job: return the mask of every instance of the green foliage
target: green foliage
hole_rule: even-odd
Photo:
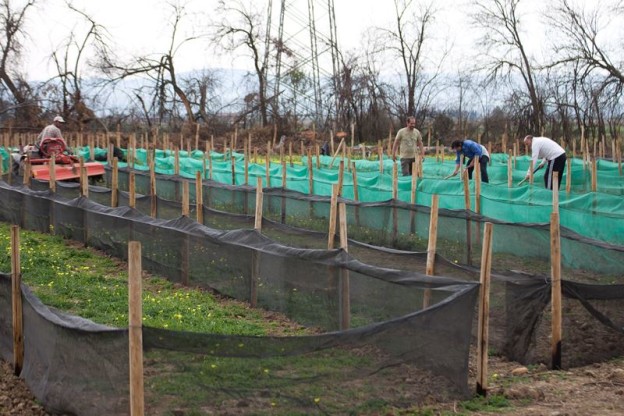
[[[128,277],[126,269],[115,260],[89,249],[70,245],[60,237],[20,230],[20,251],[22,279],[45,304],[105,325],[124,327],[128,325]],[[143,305],[143,321],[145,325],[169,329],[222,334],[265,335],[272,327],[271,323],[266,321],[259,310],[249,308],[241,303],[229,302],[225,304],[217,301],[209,292],[176,286],[167,280],[156,277],[144,278]],[[0,256],[0,271],[7,273],[11,272],[10,249],[10,227],[6,224],[0,224],[0,249],[4,255]]]

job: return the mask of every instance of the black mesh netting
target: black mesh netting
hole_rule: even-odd
[[[205,286],[263,308],[282,312],[299,323],[315,328],[319,335],[295,337],[248,337],[178,332],[144,327],[146,406],[148,414],[170,414],[177,409],[220,414],[235,410],[240,413],[334,413],[357,412],[384,404],[403,407],[430,400],[466,397],[469,393],[467,382],[469,348],[478,284],[441,277],[430,277],[414,272],[379,267],[360,262],[342,250],[305,249],[281,245],[252,229],[214,230],[185,217],[155,220],[127,207],[109,208],[84,198],[68,199],[60,195],[72,191],[71,186],[56,194],[0,184],[0,219],[44,231],[50,230],[125,259],[129,240],[141,241],[144,268],[183,284]],[[26,364],[22,375],[39,399],[52,411],[85,414],[124,414],[127,410],[127,332],[111,329],[47,309],[24,290]],[[11,305],[6,275],[1,305]],[[3,345],[2,356],[10,360],[10,345]],[[10,322],[2,322],[2,332],[9,332]],[[423,308],[426,296],[431,307]],[[39,221],[28,220],[33,214]]]

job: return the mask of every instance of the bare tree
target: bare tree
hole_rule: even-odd
[[[622,38],[615,36],[608,30],[619,26],[624,15],[624,4],[621,0],[588,4],[581,6],[568,0],[558,0],[548,13],[547,18],[553,30],[561,39],[553,49],[554,60],[551,66],[563,73],[570,73],[569,68],[574,68],[573,77],[568,77],[568,83],[573,85],[580,84],[585,92],[585,113],[595,125],[583,125],[589,133],[593,126],[598,130],[593,136],[597,138],[606,136],[607,130],[614,131],[609,120],[613,117],[617,118],[617,111],[624,86],[624,62],[621,51]],[[603,114],[609,109],[610,115]]]
[[[176,72],[176,53],[187,43],[200,39],[203,35],[189,35],[180,39],[181,23],[187,15],[183,4],[169,3],[173,11],[172,20],[170,24],[171,32],[168,48],[165,52],[135,57],[130,63],[121,63],[109,53],[101,51],[99,67],[115,81],[142,75],[146,76],[152,81],[151,96],[154,105],[147,105],[143,97],[141,105],[144,110],[151,108],[155,110],[161,120],[168,114],[174,114],[176,102],[180,102],[184,110],[186,121],[194,122],[195,118],[192,104],[188,97]]]
[[[76,120],[80,129],[86,123],[97,119],[94,112],[86,102],[83,85],[83,70],[88,63],[87,51],[93,48],[99,51],[107,51],[110,42],[105,28],[97,23],[91,16],[73,6],[72,2],[67,2],[68,8],[82,17],[87,24],[87,31],[82,35],[77,35],[78,29],[74,28],[60,46],[53,52],[51,57],[57,69],[57,74],[52,80],[60,80],[60,89],[61,101],[60,110],[65,118]]]
[[[420,7],[416,12],[412,12],[415,6],[413,0],[393,0],[395,12],[395,26],[391,29],[381,28],[377,29],[383,40],[381,44],[384,49],[388,49],[392,55],[398,58],[402,69],[401,74],[405,82],[405,89],[403,94],[405,101],[404,107],[400,112],[399,116],[402,120],[408,115],[415,115],[417,111],[417,89],[424,81],[424,72],[425,46],[429,38],[434,18],[435,10],[432,3]]]
[[[593,9],[582,9],[575,5],[569,0],[558,0],[555,7],[550,8],[549,21],[553,28],[564,40],[556,46],[554,51],[558,58],[555,64],[580,63],[582,70],[581,77],[585,77],[591,74],[602,77],[605,83],[615,83],[624,86],[624,61],[621,54],[622,39],[617,39],[609,45],[608,40],[612,38],[607,34],[600,36],[603,29],[610,25],[620,25],[624,15],[624,9],[622,0],[612,2],[612,7],[607,7],[602,3],[595,4]]]
[[[266,126],[268,122],[268,77],[270,51],[269,47],[270,43],[265,41],[267,28],[263,23],[263,14],[253,7],[252,3],[245,4],[242,0],[219,0],[218,8],[219,12],[214,41],[217,46],[228,52],[234,52],[240,49],[251,59],[257,82],[257,96],[262,125]]]
[[[486,61],[484,66],[491,78],[507,77],[508,82],[514,85],[515,79],[519,76],[524,92],[528,98],[531,111],[528,128],[534,131],[541,131],[544,116],[543,99],[540,95],[536,78],[536,67],[530,59],[524,40],[521,34],[521,21],[518,6],[521,0],[478,0],[475,4],[476,11],[472,17],[474,24],[484,30],[479,43],[487,52],[484,56]]]
[[[30,86],[19,71],[20,58],[23,51],[25,38],[24,27],[27,13],[35,4],[37,0],[28,0],[20,7],[15,7],[10,0],[4,0],[0,5],[0,80],[5,88],[9,91],[14,101],[13,107],[16,111],[16,117],[27,123],[34,123],[39,112],[39,108],[34,99]]]

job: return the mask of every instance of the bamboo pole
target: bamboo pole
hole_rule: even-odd
[[[293,145],[292,141],[289,141],[289,163],[292,168],[294,166],[293,157]]]
[[[477,382],[476,389],[478,394],[484,396],[487,394],[488,386],[488,360],[489,338],[489,314],[491,265],[492,261],[492,240],[493,224],[487,221],[484,226],[484,235],[482,249],[480,279],[481,288],[480,291],[479,310],[477,354]]]
[[[263,188],[262,179],[259,175],[256,182],[256,199],[255,214],[255,218],[254,229],[261,233],[262,227],[263,201]]]
[[[13,337],[13,359],[14,375],[19,376],[23,367],[24,359],[23,321],[23,312],[21,288],[21,270],[19,226],[13,224],[11,227],[11,272],[12,294],[12,315]]]
[[[196,187],[195,192],[196,214],[196,221],[201,224],[203,224],[203,194],[202,173],[198,171],[196,173],[196,179],[195,183]]]
[[[235,157],[232,156],[231,159],[231,169],[232,185],[236,185],[236,163]]]
[[[346,267],[342,267],[340,277],[340,297],[341,303],[340,314],[341,330],[346,330],[350,328],[351,315],[350,312],[350,280],[349,271]],[[340,247],[346,252],[348,252],[347,222],[346,217],[346,204],[342,202],[338,205],[339,217]]]
[[[383,148],[381,145],[381,143],[378,143],[378,147],[379,165],[379,173],[382,174],[384,173],[383,158]]]
[[[286,189],[287,187],[287,172],[286,165],[287,165],[285,160],[282,160],[281,166],[282,174],[282,189]],[[284,200],[284,198],[281,199]]]
[[[328,240],[327,248],[330,250],[334,249],[334,242],[336,231],[336,224],[337,202],[338,197],[339,193],[338,186],[339,185],[335,184],[332,187],[332,193],[330,201],[330,210]]]
[[[129,357],[130,411],[131,416],[142,416],[144,412],[143,357],[142,320],[142,271],[141,244],[135,240],[128,243],[128,254],[129,316]]]
[[[532,185],[533,185],[534,181],[534,161],[532,160],[530,161],[529,176],[529,184]]]

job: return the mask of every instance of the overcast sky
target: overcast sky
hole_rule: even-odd
[[[169,40],[168,21],[172,10],[161,0],[73,0],[74,5],[85,11],[110,32],[120,54],[131,53],[162,52],[166,50]],[[25,62],[29,79],[44,79],[54,73],[47,59],[51,52],[61,44],[63,38],[80,20],[76,14],[68,11],[63,5],[63,0],[49,0],[30,15],[27,28],[34,46],[26,48]],[[335,10],[339,45],[344,50],[361,48],[365,29],[372,26],[392,26],[394,15],[393,0],[335,0]],[[457,60],[470,53],[477,33],[470,26],[468,16],[472,3],[464,0],[436,0],[435,5],[441,10],[436,15],[435,29],[432,33],[439,43],[446,39],[454,44],[453,56]],[[213,53],[202,48],[200,42],[196,42],[177,54],[178,71],[209,67],[232,65],[244,65],[243,59],[232,61],[231,56],[226,62],[216,59]],[[206,22],[206,14],[213,15],[217,0],[192,0],[187,3],[188,10],[195,11],[186,21],[199,27]],[[522,9],[526,16],[526,27],[538,27],[540,0],[522,0]],[[291,0],[287,17],[294,20],[296,14],[307,16],[307,0]],[[327,20],[322,11],[326,1],[316,0],[317,30],[324,31]],[[526,38],[538,46],[540,42],[540,30],[529,30]],[[272,0],[275,8],[273,23],[277,21],[279,0]],[[303,32],[303,41],[308,42],[307,32]],[[261,4],[261,0],[255,0],[254,4]],[[83,35],[85,31],[76,31]]]

